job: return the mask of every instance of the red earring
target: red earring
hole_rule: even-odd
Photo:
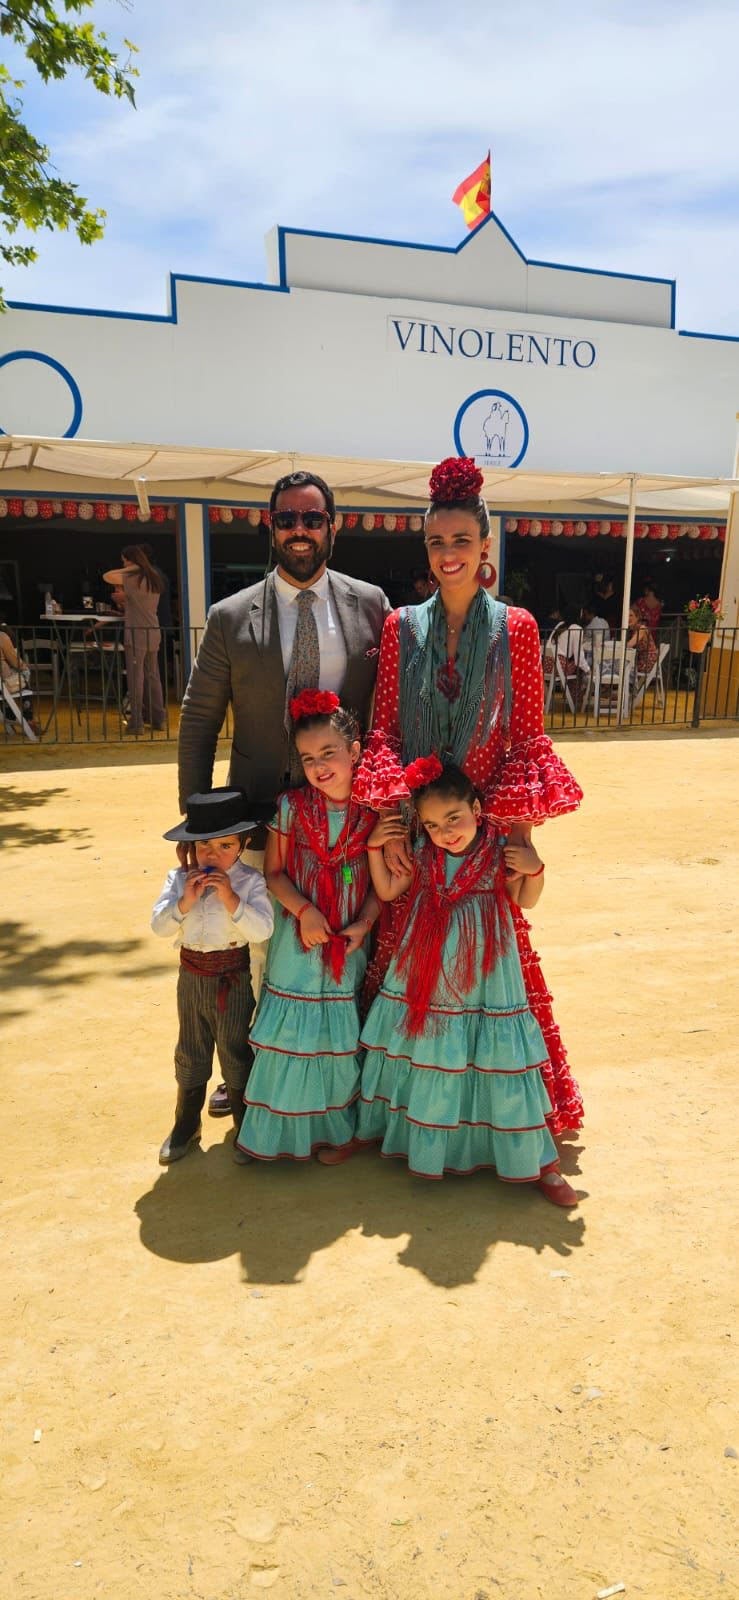
[[[491,587],[495,584],[497,576],[496,570],[486,558],[480,564],[477,571],[477,581],[486,589]]]

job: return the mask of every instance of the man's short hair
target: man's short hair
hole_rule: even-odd
[[[336,512],[334,494],[321,476],[302,470],[294,472],[279,479],[272,490],[269,508],[271,518],[275,510],[278,497],[282,492],[294,488],[300,488],[315,486],[322,493],[331,525],[335,522]]]

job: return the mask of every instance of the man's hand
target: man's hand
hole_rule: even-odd
[[[334,936],[326,919],[316,906],[310,905],[301,915],[298,925],[299,936],[304,947],[310,949],[317,945],[326,943]]]
[[[179,866],[187,870],[194,870],[197,866],[197,860],[195,844],[193,841],[179,841],[176,846],[176,853]]]

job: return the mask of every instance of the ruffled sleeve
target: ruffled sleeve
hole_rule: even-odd
[[[389,615],[385,621],[381,637],[372,726],[394,741],[400,742],[399,705],[399,670],[400,654],[399,627],[400,613],[397,609]]]
[[[543,709],[543,681],[538,630],[535,620],[527,611],[510,607],[508,615],[512,681],[512,706],[509,747],[493,783],[484,796],[485,812],[499,822],[511,824],[515,821],[536,824],[577,809],[583,797],[579,784],[555,751],[550,739],[544,732]]]

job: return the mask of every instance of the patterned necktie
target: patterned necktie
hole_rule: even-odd
[[[293,783],[301,782],[304,776],[302,766],[292,740],[292,725],[289,713],[290,700],[304,689],[319,687],[320,657],[318,631],[313,608],[316,596],[311,589],[300,590],[295,603],[297,607],[297,623],[286,689],[286,723],[290,737],[290,776]]]

